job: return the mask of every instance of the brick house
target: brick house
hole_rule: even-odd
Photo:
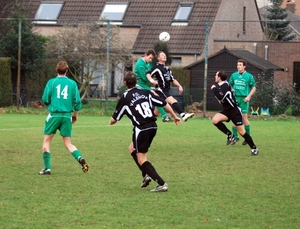
[[[263,40],[263,34],[262,28],[259,22],[260,17],[256,2],[255,0],[198,0],[191,2],[184,2],[171,0],[157,1],[127,0],[129,1],[112,0],[108,2],[103,0],[89,0],[83,1],[71,0],[57,1],[51,0],[47,1],[33,0],[29,1],[23,0],[19,0],[19,3],[23,3],[29,18],[36,19],[35,28],[38,33],[45,35],[52,35],[63,22],[69,22],[75,25],[81,21],[99,20],[100,16],[104,16],[120,26],[124,37],[129,37],[132,41],[132,53],[138,57],[147,49],[152,47],[158,40],[159,34],[163,31],[167,31],[171,34],[171,39],[168,43],[168,47],[172,56],[180,58],[180,62],[183,66],[201,58],[204,48],[206,20],[209,20],[209,45],[213,47],[213,40],[219,38],[222,33],[222,39],[242,41],[248,40]],[[243,20],[250,21],[257,21],[255,22],[243,22]],[[209,49],[211,53],[213,53],[213,49]]]
[[[156,1],[132,0],[125,1],[115,0],[108,1],[100,0],[88,0],[84,1],[72,0],[59,1],[55,0],[42,1],[38,0],[19,0],[18,2],[24,5],[28,17],[34,21],[34,30],[38,33],[46,36],[55,34],[62,24],[67,23],[71,23],[75,26],[79,23],[85,21],[96,21],[104,17],[120,27],[120,33],[131,49],[134,59],[137,60],[148,48],[152,48],[157,41],[159,34],[163,31],[169,32],[171,38],[168,44],[169,51],[173,58],[174,64],[184,66],[188,65],[203,58],[205,46],[205,39],[208,38],[209,55],[215,52],[214,44],[214,40],[219,39],[238,41],[242,41],[263,40],[263,33],[257,4],[255,0],[198,0],[190,2],[183,2],[174,0]],[[109,95],[113,95],[116,93],[112,87]],[[1,15],[1,18],[10,17],[10,15]]]
[[[298,0],[283,0],[282,4],[282,8],[285,8],[289,11],[300,17],[300,1]]]
[[[300,58],[299,54],[300,46],[300,42],[296,42],[266,41],[240,42],[232,41],[216,40],[214,41],[215,49],[221,50],[225,46],[229,49],[241,49],[246,50],[255,54],[262,58],[263,58],[284,69],[284,71],[278,71],[274,72],[274,82],[284,85],[293,85],[296,90],[300,91]]]

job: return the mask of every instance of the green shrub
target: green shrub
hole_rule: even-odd
[[[286,84],[274,84],[272,79],[266,79],[262,76],[257,76],[257,90],[251,102],[251,106],[255,107],[265,108],[269,108],[271,115],[278,115],[283,114],[296,116],[300,115],[300,95],[293,87]]]
[[[278,88],[276,93],[275,102],[275,108],[273,114],[284,114],[282,113],[288,114],[285,112],[290,112],[290,116],[291,115],[297,116],[300,115],[300,97],[299,93],[294,90],[294,88],[290,87],[285,87],[281,88]]]
[[[291,116],[292,114],[292,109],[293,108],[289,107],[285,110],[284,114],[289,115]]]
[[[9,58],[0,58],[0,107],[12,105],[12,93],[11,74],[11,59]]]
[[[251,101],[251,105],[254,109],[254,110],[259,107],[260,108],[269,108],[270,112],[273,113],[274,111],[274,97],[276,93],[276,88],[273,84],[273,82],[272,78],[266,79],[265,79],[263,75],[258,75],[256,81],[257,81],[257,85],[256,87],[257,89]]]

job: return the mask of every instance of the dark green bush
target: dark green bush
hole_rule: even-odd
[[[253,106],[254,110],[258,107],[263,108],[270,108],[270,115],[277,115],[284,114],[296,116],[300,115],[300,95],[292,86],[285,84],[274,84],[272,79],[265,80],[262,76],[258,76],[257,81],[257,90],[251,102],[251,106]]]
[[[0,107],[12,105],[12,93],[11,74],[11,59],[9,58],[0,58]]]

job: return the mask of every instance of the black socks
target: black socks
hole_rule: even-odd
[[[231,134],[231,132],[226,126],[223,122],[219,122],[216,124],[214,124],[218,129],[224,133],[224,134],[229,135]]]
[[[143,177],[148,173],[144,173],[141,166],[139,165],[137,157],[137,153],[135,149],[131,154],[132,157],[136,164],[142,172],[142,177]]]
[[[143,171],[147,174],[155,181],[161,186],[165,184],[164,180],[159,176],[152,164],[148,161],[147,161],[143,163],[141,167],[142,167]]]
[[[255,145],[251,136],[247,133],[246,133],[242,136],[250,147],[252,149],[256,149],[256,145]]]

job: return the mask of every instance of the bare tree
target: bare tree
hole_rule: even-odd
[[[63,59],[69,63],[70,67],[69,71],[72,76],[80,86],[80,91],[84,99],[88,94],[91,82],[99,81],[98,88],[104,93],[107,99],[108,87],[108,77],[112,71],[121,73],[123,75],[125,70],[125,66],[132,65],[132,55],[128,45],[124,44],[119,36],[119,28],[116,26],[107,27],[104,22],[86,22],[77,24],[73,26],[69,24],[59,28],[55,36],[51,37],[47,45],[47,52],[49,57]],[[120,78],[114,79],[114,83],[118,88],[122,85],[123,79],[120,83]],[[107,54],[109,54],[109,63],[107,63]]]

